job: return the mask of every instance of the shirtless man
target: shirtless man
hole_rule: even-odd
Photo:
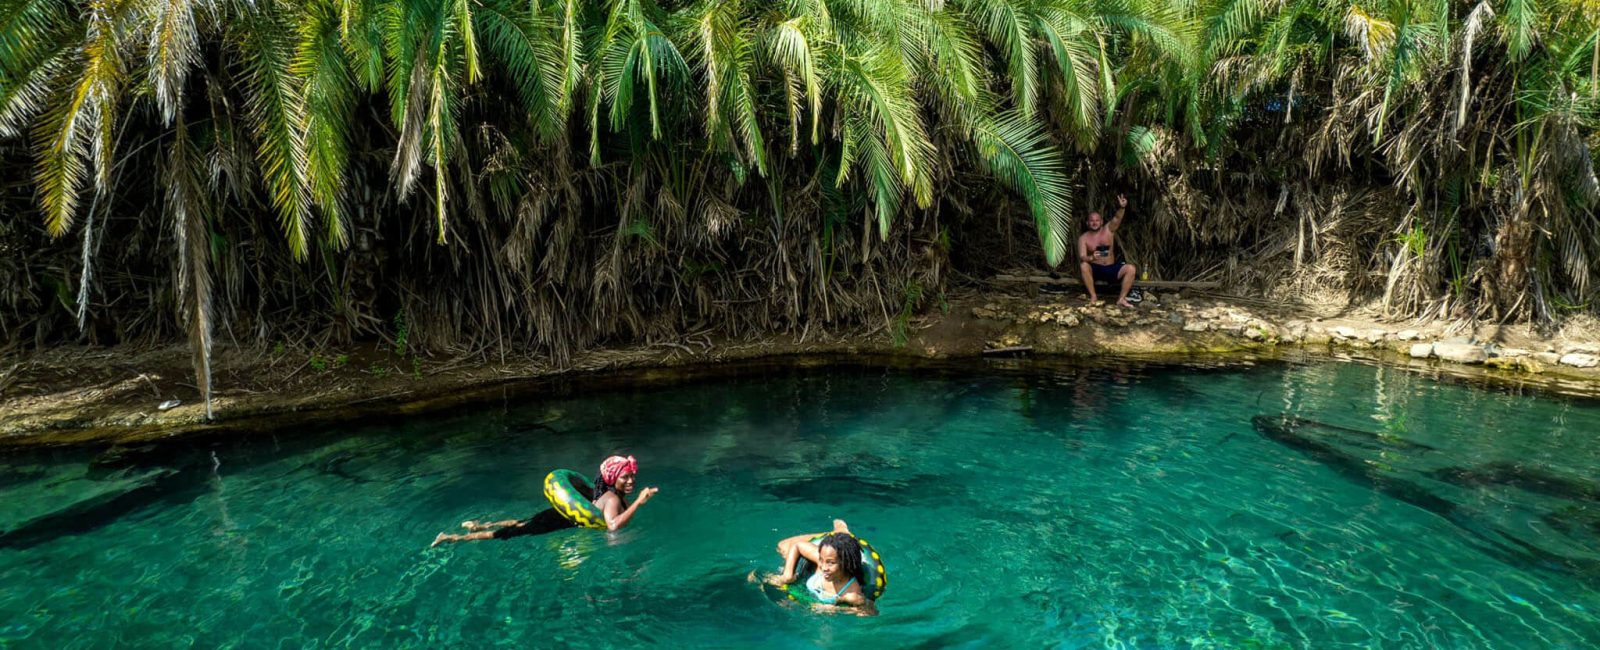
[[[1120,283],[1120,293],[1116,305],[1132,309],[1132,304],[1126,300],[1133,285],[1137,271],[1135,265],[1116,262],[1116,232],[1121,226],[1127,201],[1121,193],[1117,197],[1118,207],[1115,216],[1107,223],[1098,212],[1090,212],[1086,222],[1087,230],[1078,239],[1078,254],[1083,282],[1087,290],[1087,299],[1092,302],[1097,300],[1095,282]]]

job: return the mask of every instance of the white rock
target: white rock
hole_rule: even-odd
[[[1590,354],[1577,352],[1574,352],[1563,355],[1559,360],[1559,364],[1580,368],[1591,368],[1600,365],[1600,357],[1594,354]]]
[[[1379,329],[1372,329],[1365,333],[1365,339],[1370,343],[1377,343],[1383,340],[1387,333],[1385,330]]]
[[[1560,355],[1553,352],[1541,352],[1532,354],[1534,359],[1540,363],[1547,365],[1555,365],[1559,363]]]
[[[1433,351],[1433,344],[1427,343],[1418,343],[1410,346],[1409,353],[1410,357],[1420,359],[1429,357]]]
[[[1359,335],[1356,330],[1347,326],[1337,326],[1328,331],[1336,337],[1342,339],[1348,339],[1355,338]]]
[[[1433,345],[1433,354],[1443,360],[1467,364],[1478,364],[1484,362],[1488,357],[1487,351],[1481,346],[1469,343],[1451,342],[1440,342]]]
[[[1416,340],[1420,335],[1418,331],[1413,329],[1407,329],[1401,331],[1396,334],[1397,340],[1406,341]]]
[[[1191,321],[1183,325],[1183,331],[1188,332],[1203,332],[1209,329],[1208,323],[1201,321]]]

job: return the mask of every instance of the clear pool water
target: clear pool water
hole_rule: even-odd
[[[586,647],[1588,648],[1600,642],[1600,405],[1495,391],[1356,364],[1274,364],[1251,368],[1106,367],[962,372],[855,370],[773,375],[558,399],[516,398],[453,415],[228,442],[193,443],[95,459],[88,450],[0,458],[0,648],[581,646]],[[877,618],[816,615],[781,602],[745,580],[749,570],[775,568],[778,537],[823,528],[840,516],[884,553],[890,583]],[[621,535],[570,530],[544,536],[426,548],[436,533],[473,518],[525,517],[542,508],[539,482],[551,467],[589,472],[613,450],[639,457],[642,483],[662,490]]]

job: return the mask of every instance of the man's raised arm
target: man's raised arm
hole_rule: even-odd
[[[1120,228],[1125,212],[1127,201],[1124,195],[1120,194],[1117,197],[1118,207],[1114,216],[1107,224],[1110,231],[1114,233]]]

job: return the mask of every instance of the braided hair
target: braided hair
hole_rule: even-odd
[[[856,579],[857,583],[863,585],[864,590],[867,583],[864,569],[862,553],[860,545],[856,538],[849,534],[836,532],[824,536],[818,544],[818,548],[833,548],[837,555],[840,569],[848,575]]]
[[[596,476],[593,483],[593,493],[590,497],[590,502],[595,502],[599,500],[601,496],[608,492],[618,492],[617,496],[620,502],[626,507],[627,501],[623,494],[617,491],[616,487],[610,483],[606,483],[603,478]]]

